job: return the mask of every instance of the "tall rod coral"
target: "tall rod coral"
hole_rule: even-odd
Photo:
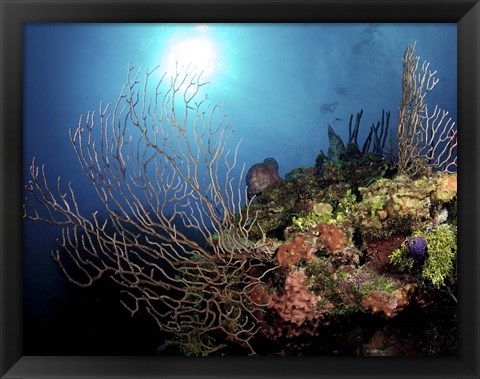
[[[456,149],[457,145],[457,130],[456,125],[448,115],[448,111],[442,110],[436,105],[432,113],[425,101],[427,94],[435,88],[439,81],[436,71],[430,71],[430,63],[425,60],[420,66],[420,57],[415,54],[415,43],[409,43],[406,48],[403,58],[402,97],[399,110],[399,119],[397,131],[398,145],[398,173],[414,176],[426,165],[435,170],[451,172],[456,171],[457,163]]]
[[[194,349],[196,354],[207,354],[221,348],[223,344],[211,341],[212,336],[221,335],[252,349],[249,342],[257,327],[249,294],[267,272],[263,267],[273,253],[258,244],[249,243],[249,232],[256,219],[247,202],[243,212],[238,212],[246,200],[246,191],[240,184],[244,169],[237,167],[238,143],[231,152],[231,129],[221,105],[210,106],[208,97],[202,92],[205,85],[201,75],[188,67],[178,68],[173,76],[159,74],[159,66],[150,71],[136,70],[129,64],[127,79],[115,104],[111,107],[101,102],[97,113],[93,111],[80,118],[77,128],[70,131],[70,140],[83,172],[90,181],[103,209],[87,216],[81,213],[81,204],[71,183],[64,187],[58,177],[55,187],[48,183],[45,166],[39,167],[32,161],[24,206],[24,218],[63,227],[58,250],[51,254],[70,281],[80,286],[89,286],[105,275],[119,284],[125,297],[122,303],[133,316],[140,310],[148,312],[156,321],[160,329],[188,351]],[[191,230],[200,238],[192,238]]]

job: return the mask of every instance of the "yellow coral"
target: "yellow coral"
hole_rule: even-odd
[[[325,214],[326,213],[331,213],[333,212],[333,208],[330,204],[326,203],[315,203],[313,206],[313,211],[316,215],[321,216]]]
[[[457,174],[451,175],[447,174],[443,174],[438,178],[437,183],[437,187],[436,191],[432,193],[432,199],[442,201],[444,202],[452,200],[456,196],[457,192]]]

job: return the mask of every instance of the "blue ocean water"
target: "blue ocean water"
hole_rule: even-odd
[[[269,156],[278,161],[280,176],[299,166],[313,166],[318,152],[328,150],[327,124],[331,124],[341,137],[348,138],[348,118],[363,109],[359,141],[363,141],[371,124],[380,121],[382,110],[391,111],[390,128],[395,131],[401,94],[402,57],[407,43],[415,41],[417,54],[431,63],[431,69],[437,71],[440,82],[426,100],[430,107],[437,105],[449,111],[452,118],[456,121],[457,85],[456,24],[210,24],[200,25],[178,24],[161,25],[139,24],[46,24],[38,25],[32,24],[25,26],[24,68],[24,176],[27,183],[30,162],[34,156],[37,164],[45,164],[46,172],[53,184],[59,175],[66,184],[70,180],[77,193],[77,199],[85,214],[95,211],[100,205],[88,179],[81,171],[68,137],[68,130],[76,128],[80,115],[97,109],[100,101],[115,102],[126,78],[129,61],[136,67],[152,68],[161,64],[160,70],[172,71],[172,62],[191,64],[205,71],[204,77],[209,83],[205,90],[212,104],[226,102],[224,110],[230,118],[235,133],[231,146],[242,139],[237,160],[247,168]],[[55,239],[60,236],[60,228],[24,221],[25,314],[33,320],[53,320],[56,316],[55,311],[66,295],[66,280],[50,256],[50,251],[56,249]]]

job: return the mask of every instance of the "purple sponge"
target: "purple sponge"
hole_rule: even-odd
[[[414,237],[409,240],[408,245],[408,257],[412,258],[415,260],[421,260],[425,258],[426,250],[427,246],[426,241],[423,237]]]

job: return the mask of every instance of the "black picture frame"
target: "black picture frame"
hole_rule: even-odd
[[[0,0],[1,33],[0,186],[0,377],[5,378],[133,377],[184,378],[316,378],[326,377],[353,378],[387,377],[394,378],[480,378],[479,355],[479,259],[480,249],[479,226],[480,132],[480,5],[478,0],[383,0],[329,0],[325,1],[237,0],[140,0],[114,1]],[[202,358],[162,357],[70,357],[24,356],[22,346],[22,190],[22,68],[23,25],[43,22],[278,22],[452,22],[458,25],[458,82],[459,168],[458,217],[459,271],[458,280],[460,352],[456,357],[391,358],[315,357],[224,357]]]

